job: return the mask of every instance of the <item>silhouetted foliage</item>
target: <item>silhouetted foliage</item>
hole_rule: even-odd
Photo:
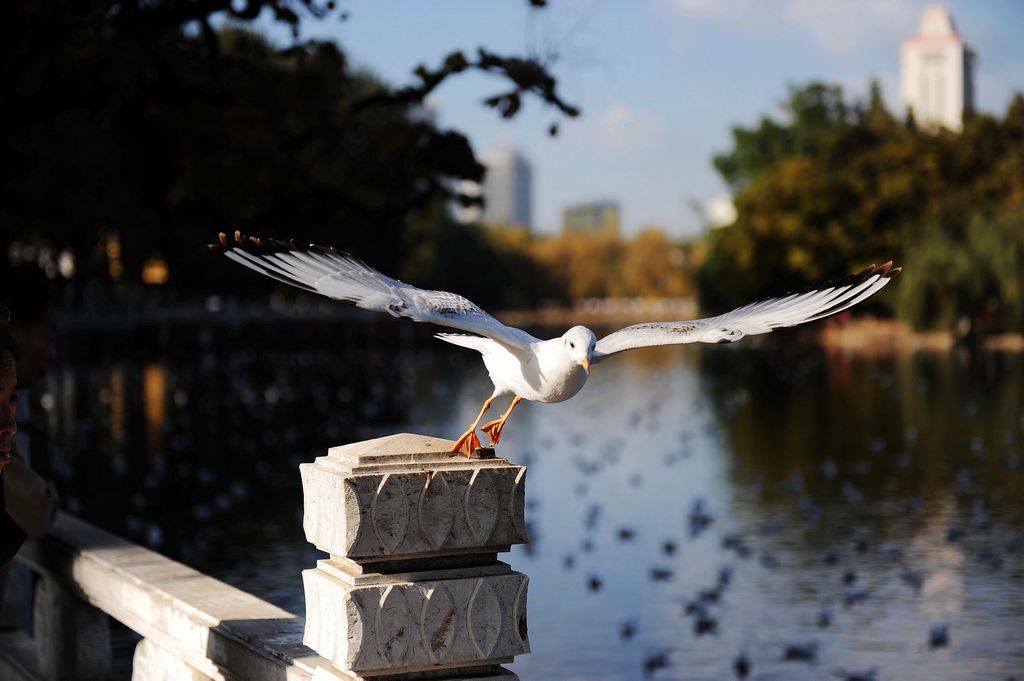
[[[344,53],[333,43],[306,40],[280,50],[242,26],[266,10],[297,33],[300,19],[343,15],[330,0],[155,0],[34,3],[22,0],[7,9],[0,35],[0,60],[6,91],[7,124],[0,148],[6,162],[0,176],[0,236],[4,241],[33,240],[74,251],[82,279],[104,279],[102,234],[119,233],[126,281],[137,280],[143,261],[157,252],[169,263],[175,288],[209,291],[208,277],[241,276],[231,268],[208,268],[202,246],[220,231],[236,229],[337,245],[357,253],[385,271],[402,271],[404,255],[395,245],[403,241],[407,216],[450,197],[458,180],[481,180],[484,172],[464,134],[438,128],[422,112],[423,99],[444,79],[471,68],[493,73],[502,85],[487,101],[505,117],[515,115],[522,97],[532,94],[568,116],[578,112],[559,97],[554,78],[534,58],[498,56],[482,48],[473,62],[454,52],[439,69],[417,68],[420,85],[397,89],[349,66]]]

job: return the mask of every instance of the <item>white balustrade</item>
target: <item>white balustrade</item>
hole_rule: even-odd
[[[307,539],[330,556],[302,574],[307,608],[306,620],[193,569],[64,513],[45,537],[24,546],[17,559],[39,576],[33,599],[33,635],[13,630],[0,633],[0,681],[105,680],[111,671],[109,616],[141,635],[133,660],[133,681],[358,681],[362,679],[444,679],[508,681],[517,677],[499,666],[529,651],[526,621],[527,577],[497,559],[497,554],[527,540],[524,515],[525,469],[481,449],[472,460],[450,454],[451,441],[405,434],[330,449],[328,455],[300,467],[305,500],[303,524]]]

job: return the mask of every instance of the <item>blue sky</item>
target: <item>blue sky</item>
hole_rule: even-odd
[[[848,94],[863,96],[872,77],[881,81],[888,105],[896,111],[900,40],[916,31],[924,0],[553,0],[545,10],[531,11],[526,0],[350,0],[340,3],[349,19],[303,22],[302,36],[334,39],[353,61],[399,86],[413,81],[412,69],[422,61],[434,67],[454,48],[470,52],[481,45],[501,54],[532,54],[548,60],[565,99],[583,109],[582,117],[568,121],[532,99],[518,117],[506,122],[480,104],[483,97],[497,92],[502,83],[477,74],[464,75],[440,86],[431,102],[440,125],[466,132],[479,156],[496,144],[520,148],[534,166],[534,229],[542,234],[559,231],[564,206],[589,199],[610,198],[621,202],[626,235],[653,224],[678,237],[698,233],[700,223],[690,203],[706,205],[727,193],[711,164],[712,154],[730,148],[731,125],[752,125],[764,114],[775,115],[789,85],[816,79],[842,84]],[[977,53],[976,94],[980,110],[1002,114],[1014,91],[1024,90],[1024,3],[1017,0],[964,0],[947,2],[959,32]],[[553,139],[545,133],[549,123],[560,119],[560,134]],[[286,42],[286,33],[272,28],[268,34],[278,43]]]

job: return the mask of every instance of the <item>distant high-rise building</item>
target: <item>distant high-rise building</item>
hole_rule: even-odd
[[[530,165],[520,153],[515,150],[507,148],[493,148],[484,155],[482,160],[487,169],[482,189],[484,201],[483,222],[487,224],[520,226],[529,230],[532,226],[532,171]]]
[[[565,210],[563,216],[563,231],[587,234],[592,234],[604,232],[618,234],[620,229],[621,213],[618,202],[604,200],[585,203],[572,206]]]
[[[916,122],[927,127],[944,127],[956,131],[961,130],[963,112],[974,106],[974,85],[973,74],[975,55],[956,31],[950,11],[942,5],[931,5],[923,10],[917,35],[904,39],[901,49],[901,98],[904,105],[912,111]]]

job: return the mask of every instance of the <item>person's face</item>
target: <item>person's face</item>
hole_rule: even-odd
[[[55,344],[55,310],[48,306],[39,319],[33,322],[12,324],[10,330],[18,345],[19,359],[17,363],[18,381],[22,387],[29,387],[45,374],[49,364],[56,357]]]
[[[12,438],[17,431],[16,418],[17,394],[17,369],[14,359],[8,354],[0,352],[0,472],[11,459]]]

